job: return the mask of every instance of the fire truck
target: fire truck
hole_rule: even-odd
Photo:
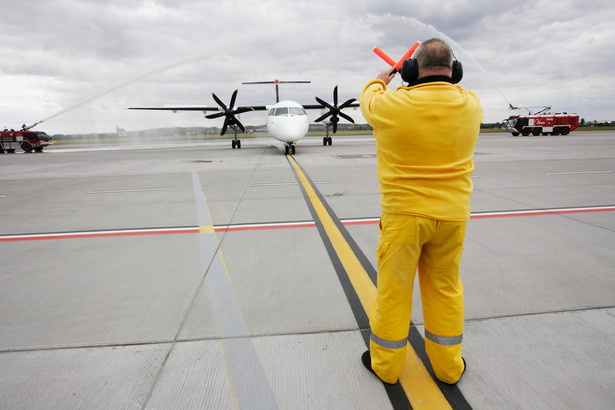
[[[575,114],[562,113],[552,114],[543,112],[549,110],[551,106],[542,106],[543,110],[537,112],[533,114],[530,112],[526,115],[513,115],[503,121],[502,127],[516,136],[520,135],[527,136],[531,134],[535,136],[541,135],[566,135],[575,130],[579,127],[579,115]],[[509,109],[520,109],[520,107],[514,107],[510,104]],[[521,107],[528,109],[534,107]]]
[[[0,131],[0,153],[13,153],[20,148],[26,152],[42,152],[45,147],[52,144],[51,137],[44,132],[38,131],[32,131],[28,128],[24,128],[18,131],[5,129],[4,131]]]

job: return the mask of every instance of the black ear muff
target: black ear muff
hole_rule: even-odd
[[[415,58],[411,58],[406,60],[402,63],[402,67],[400,73],[403,81],[412,84],[417,81],[419,74],[418,62]],[[454,60],[452,64],[452,82],[455,84],[459,83],[463,77],[463,69],[462,64],[458,60]]]
[[[454,60],[452,64],[452,82],[455,84],[459,83],[463,77],[463,69],[462,64],[458,60]]]
[[[418,64],[417,60],[413,58],[404,60],[402,64],[401,72],[400,73],[403,81],[411,84],[417,80],[419,75]]]

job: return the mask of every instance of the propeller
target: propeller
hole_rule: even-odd
[[[338,106],[338,86],[336,85],[333,91],[333,105],[326,102],[318,97],[315,97],[316,101],[324,107],[328,108],[330,110],[315,120],[315,122],[319,122],[331,116],[330,120],[333,125],[333,134],[335,134],[337,130],[337,124],[339,121],[339,116],[354,124],[354,120],[349,116],[342,112],[341,111],[342,109],[347,107],[355,101],[356,101],[356,98],[352,98],[346,101]]]
[[[230,127],[238,126],[245,134],[245,129],[241,122],[235,116],[246,112],[254,110],[250,107],[239,107],[235,110],[234,107],[238,91],[239,90],[235,90],[232,95],[230,103],[228,107],[212,92],[212,95],[217,104],[222,108],[222,111],[212,114],[204,116],[209,119],[213,119],[225,116],[225,120],[220,135],[224,135],[230,125]]]

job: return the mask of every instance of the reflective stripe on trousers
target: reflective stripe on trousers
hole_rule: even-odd
[[[438,336],[431,333],[425,328],[425,338],[437,344],[444,346],[452,346],[457,345],[462,343],[463,334],[459,335],[460,336],[448,337]]]
[[[437,336],[431,333],[425,329],[425,338],[437,344],[444,346],[453,346],[462,343],[463,338],[463,334],[458,336],[450,337]],[[394,350],[403,348],[406,344],[408,340],[404,339],[397,341],[390,341],[380,338],[373,333],[371,333],[370,340],[379,345],[388,349]]]
[[[409,340],[405,339],[397,341],[390,341],[379,338],[379,337],[372,333],[370,339],[372,341],[380,346],[384,347],[388,349],[395,350],[405,347],[408,341]]]

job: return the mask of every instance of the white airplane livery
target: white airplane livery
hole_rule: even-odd
[[[307,134],[309,127],[309,122],[307,114],[303,106],[293,101],[282,101],[268,108],[268,112],[266,126],[269,133],[275,139],[288,143],[293,143],[301,139]]]
[[[338,90],[336,85],[333,92],[334,103],[330,104],[316,96],[317,105],[305,105],[289,100],[279,101],[279,92],[278,83],[309,83],[309,81],[283,81],[275,80],[264,82],[246,82],[242,84],[275,84],[276,92],[276,104],[268,106],[235,106],[238,89],[233,92],[229,106],[225,105],[213,92],[212,95],[219,107],[197,106],[132,107],[128,108],[134,110],[154,110],[185,111],[217,111],[204,117],[209,119],[225,117],[224,123],[220,135],[224,135],[229,128],[234,132],[234,138],[231,143],[233,149],[241,147],[241,140],[236,137],[238,129],[245,133],[245,128],[236,116],[240,114],[252,111],[267,111],[266,125],[269,135],[276,139],[285,143],[285,154],[295,154],[295,143],[306,135],[309,129],[309,120],[305,109],[315,109],[328,110],[314,121],[319,122],[328,119],[325,123],[327,134],[323,139],[323,145],[332,145],[332,138],[329,134],[329,127],[332,126],[333,134],[337,132],[337,124],[340,117],[354,124],[354,119],[340,111],[345,108],[355,108],[359,106],[353,97],[338,106]]]

